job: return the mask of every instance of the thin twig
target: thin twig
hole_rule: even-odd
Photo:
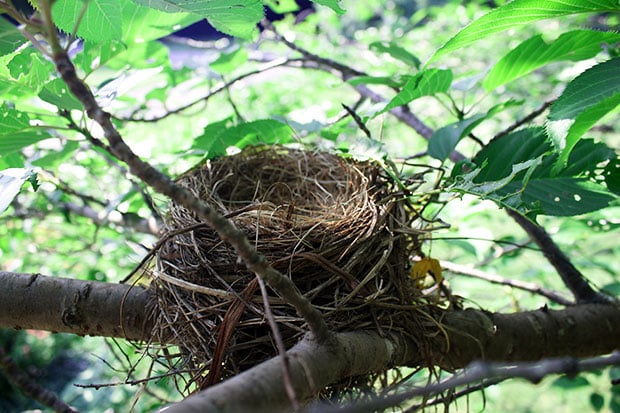
[[[295,390],[292,383],[290,372],[287,350],[270,307],[269,298],[265,285],[262,279],[257,276],[256,278],[260,288],[264,306],[265,309],[264,314],[270,326],[279,353],[282,360],[283,380],[285,389],[294,411],[298,411],[300,407],[299,403],[297,399]]]
[[[558,99],[552,99],[543,103],[540,107],[536,109],[532,112],[524,117],[520,119],[495,135],[491,141],[492,142],[501,138],[507,135],[519,127],[523,125],[532,121],[541,114]]]
[[[472,268],[447,261],[440,261],[441,267],[450,272],[488,281],[495,284],[504,285],[519,289],[543,296],[554,302],[563,305],[572,305],[575,303],[567,299],[557,292],[545,288],[534,283],[531,283],[518,280],[509,279]]]
[[[336,407],[324,405],[314,406],[307,410],[308,413],[320,412],[325,413],[363,413],[371,411],[382,411],[388,408],[396,406],[417,397],[427,397],[439,394],[449,390],[483,381],[508,379],[513,378],[522,378],[534,383],[540,382],[544,377],[555,374],[566,374],[572,377],[581,372],[596,370],[611,366],[620,366],[620,352],[616,351],[610,355],[579,360],[571,357],[549,359],[533,362],[514,364],[479,362],[473,362],[461,372],[444,381],[426,386],[405,391],[385,397],[352,404],[342,407]]]

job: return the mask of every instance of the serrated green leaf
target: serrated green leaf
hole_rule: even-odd
[[[245,39],[251,39],[256,35],[257,31],[256,25],[264,16],[264,12],[262,0],[208,0],[204,1],[188,0],[132,0],[143,6],[148,7],[167,12],[187,12],[199,15],[207,19],[213,27],[222,32],[233,36]]]
[[[83,106],[79,100],[69,91],[65,83],[62,79],[56,79],[48,82],[39,94],[39,98],[60,108],[68,110],[82,110]]]
[[[342,7],[341,0],[312,0],[313,2],[330,8],[335,12],[340,15],[345,13],[347,11]]]
[[[5,19],[0,18],[0,56],[8,54],[13,52],[20,46],[26,42],[26,38],[16,29],[17,28]]]
[[[122,41],[127,44],[136,43],[143,43],[166,36],[201,19],[201,16],[189,13],[166,13],[147,6],[143,6],[131,1],[121,1],[122,35]]]
[[[449,88],[453,78],[451,70],[433,69],[427,69],[416,74],[409,79],[403,88],[386,106],[379,114],[386,112],[393,108],[407,104],[416,99],[425,96],[446,92]]]
[[[483,83],[484,88],[488,91],[492,90],[501,85],[523,76],[544,65],[551,62],[565,60],[577,61],[593,57],[601,51],[605,43],[612,43],[620,41],[620,34],[611,32],[603,32],[591,30],[576,30],[564,33],[552,42],[545,42],[542,34],[533,37],[525,41],[505,55],[491,70]]]
[[[595,123],[605,115],[616,108],[620,103],[620,58],[615,58],[599,64],[585,71],[567,85],[566,89],[551,108],[547,123],[547,130],[556,148],[560,152],[556,172],[565,165],[572,149],[585,132],[591,128]]]
[[[209,67],[216,72],[220,74],[227,74],[233,71],[248,60],[248,51],[244,48],[240,48],[230,53],[225,53],[220,55],[216,60],[209,64]]]
[[[421,63],[419,59],[414,55],[405,49],[399,46],[393,42],[384,42],[376,41],[369,44],[369,49],[375,51],[382,53],[386,53],[395,59],[399,60],[408,65],[419,69]]]
[[[579,142],[571,156],[567,167],[556,176],[551,175],[551,168],[555,163],[558,155],[551,152],[552,146],[545,134],[543,128],[528,128],[511,134],[489,144],[472,159],[479,168],[474,170],[475,175],[472,179],[473,184],[481,186],[490,181],[493,184],[512,176],[510,182],[491,193],[481,194],[506,207],[505,198],[520,205],[517,209],[526,214],[532,215],[541,214],[560,216],[569,216],[593,211],[605,207],[616,198],[594,177],[599,164],[615,157],[615,152],[604,144],[588,139]],[[519,174],[513,174],[513,167],[534,159],[542,159],[535,169],[530,171],[530,176],[526,178],[523,172]]]
[[[121,12],[121,0],[90,0],[86,1],[78,0],[56,0],[53,5],[52,10],[54,21],[59,28],[67,33],[73,33],[84,7],[86,7],[79,23],[76,34],[77,36],[86,40],[100,42],[114,40],[120,40],[122,37]]]
[[[0,107],[0,131],[5,134],[8,133],[21,130],[30,127],[30,119],[28,115],[15,109],[11,108],[6,104],[2,104]]]
[[[448,53],[471,44],[490,35],[532,22],[545,19],[580,13],[597,12],[618,12],[618,0],[515,0],[495,9],[468,25],[435,52],[429,60],[431,62]]]

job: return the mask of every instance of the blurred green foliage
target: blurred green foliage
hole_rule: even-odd
[[[205,158],[226,155],[232,148],[256,143],[297,142],[361,157],[399,161],[420,153],[412,162],[444,169],[440,200],[447,204],[432,211],[451,226],[437,232],[424,248],[431,256],[562,291],[563,286],[551,267],[516,224],[496,205],[516,207],[537,217],[571,259],[593,284],[613,294],[620,293],[620,245],[616,242],[620,227],[617,185],[618,170],[604,165],[617,165],[620,123],[617,117],[617,87],[586,107],[569,95],[552,112],[569,112],[571,125],[586,125],[585,139],[556,127],[556,148],[546,134],[544,115],[529,124],[538,133],[519,132],[488,145],[495,135],[557,95],[590,66],[599,73],[617,65],[617,35],[609,30],[620,23],[619,15],[587,2],[599,13],[575,14],[513,27],[509,32],[486,35],[480,31],[466,43],[447,42],[469,23],[507,1],[360,1],[343,1],[344,15],[334,0],[300,20],[290,13],[274,24],[279,34],[299,47],[367,74],[344,80],[330,72],[278,63],[301,57],[267,31],[260,35],[248,22],[257,21],[256,2],[250,2],[241,22],[232,26],[201,9],[199,15],[167,13],[145,7],[146,2],[89,2],[106,8],[107,23],[88,7],[76,34],[85,38],[70,49],[79,71],[131,147],[159,169],[175,177]],[[0,23],[0,90],[4,117],[0,120],[0,171],[9,168],[36,168],[41,188],[26,186],[0,218],[0,269],[117,282],[136,266],[156,237],[131,224],[164,213],[167,201],[131,179],[124,167],[83,137],[99,133],[54,74],[51,64],[32,48],[17,49],[23,42],[11,25]],[[150,363],[132,344],[28,331],[1,331],[0,342],[19,365],[80,410],[147,411],[180,396],[168,378],[144,384],[81,388],[70,385],[116,383],[162,373],[165,366]],[[616,368],[582,375],[572,380],[549,377],[537,386],[518,381],[506,382],[456,402],[454,411],[620,411],[620,392],[608,383],[620,376]],[[545,298],[520,290],[461,275],[446,274],[449,286],[469,304],[493,311],[514,311],[546,305]],[[207,15],[218,28],[243,38],[196,42],[165,36]],[[588,184],[577,200],[540,203],[524,183],[546,183],[542,191],[554,192],[561,177]],[[436,133],[431,144],[385,111],[404,103]],[[0,380],[0,411],[19,411],[35,407]],[[71,34],[82,6],[68,0],[55,4],[73,13],[57,13],[60,28]],[[608,45],[596,49],[590,42],[581,54],[563,53],[569,41],[581,42],[570,36],[604,37]],[[539,56],[510,76],[515,55],[533,55],[532,43],[550,48],[545,60]],[[372,87],[385,96],[386,102],[360,101],[354,86]],[[454,148],[470,160],[467,171],[455,169],[449,157]],[[341,103],[354,108],[371,135],[369,139],[343,110]],[[589,78],[572,86],[579,96],[599,93]],[[78,215],[70,206],[92,208],[101,221]],[[522,171],[511,175],[511,166],[540,158]],[[403,180],[417,169],[411,166],[402,168]],[[570,202],[583,208],[562,213]],[[283,2],[265,2],[293,11]],[[586,34],[574,30],[592,28],[599,32]],[[127,225],[111,224],[121,216]],[[505,185],[492,184],[510,175]],[[614,85],[615,71],[605,85]]]

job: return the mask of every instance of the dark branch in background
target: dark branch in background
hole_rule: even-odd
[[[514,123],[498,133],[493,137],[492,141],[497,140],[507,135],[515,130],[521,126],[528,123],[532,121],[541,114],[556,101],[556,99],[552,99],[545,102],[538,108],[523,118],[518,120]]]
[[[132,229],[138,232],[159,236],[159,222],[154,218],[143,218],[136,214],[132,213],[126,213],[112,214],[109,212],[105,213],[99,212],[87,205],[77,205],[72,203],[65,202],[57,204],[60,208],[68,212],[90,219],[95,225],[100,226],[111,224],[127,229]]]
[[[518,280],[508,279],[494,274],[490,274],[476,269],[446,261],[440,261],[441,267],[450,272],[467,276],[484,280],[496,284],[504,285],[519,289],[543,296],[547,298],[551,301],[563,305],[572,305],[575,303],[567,299],[557,292],[547,289],[536,284]]]
[[[507,213],[523,228],[539,247],[546,258],[554,267],[560,276],[566,286],[572,293],[577,303],[608,303],[614,300],[610,297],[602,294],[594,290],[583,275],[570,261],[566,255],[562,252],[543,227],[531,221],[519,213],[510,209],[506,209]]]
[[[553,359],[547,359],[530,363],[511,364],[499,363],[473,362],[462,372],[444,381],[419,388],[403,391],[396,394],[366,402],[354,403],[344,407],[335,408],[331,406],[321,405],[314,406],[307,410],[308,413],[365,413],[371,411],[381,411],[388,408],[397,406],[416,397],[436,395],[456,388],[490,380],[495,381],[510,378],[522,378],[534,383],[538,383],[546,376],[558,374],[565,374],[572,377],[581,372],[592,371],[611,366],[620,366],[620,352],[614,351],[611,355],[580,360],[568,357]]]
[[[187,189],[177,184],[170,178],[136,156],[123,140],[111,121],[111,115],[100,108],[89,88],[77,76],[74,66],[66,52],[59,45],[53,22],[49,3],[42,3],[41,8],[53,53],[53,60],[57,70],[71,91],[82,104],[88,116],[100,125],[108,141],[111,154],[126,163],[132,173],[158,192],[167,196],[179,204],[194,212],[208,223],[218,234],[221,239],[231,244],[250,271],[260,276],[294,308],[303,317],[314,336],[319,342],[325,343],[329,341],[331,334],[320,312],[299,291],[292,281],[271,266],[264,257],[250,243],[245,233],[237,228],[227,219],[204,202],[198,199]]]
[[[14,363],[2,347],[0,347],[0,370],[4,373],[4,377],[24,395],[33,399],[59,413],[74,413],[78,412],[60,399],[57,394],[40,386],[38,383],[25,373]]]

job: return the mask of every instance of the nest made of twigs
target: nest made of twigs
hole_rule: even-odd
[[[178,181],[244,231],[257,250],[266,257],[273,267],[292,279],[300,291],[321,311],[329,327],[335,331],[370,329],[378,330],[405,329],[418,340],[423,340],[424,330],[412,309],[422,296],[408,275],[408,257],[419,254],[418,209],[385,170],[375,162],[348,159],[329,153],[279,147],[248,148],[236,155],[212,160],[183,174]],[[172,203],[165,219],[165,231],[150,270],[152,286],[157,294],[160,316],[157,329],[162,336],[173,337],[180,349],[183,366],[191,371],[192,381],[202,388],[253,366],[277,354],[265,316],[263,302],[255,277],[238,258],[233,247],[222,241],[215,232],[184,207]],[[287,349],[295,344],[307,330],[304,323],[291,306],[271,291],[270,306]],[[419,185],[414,179],[409,185]]]

